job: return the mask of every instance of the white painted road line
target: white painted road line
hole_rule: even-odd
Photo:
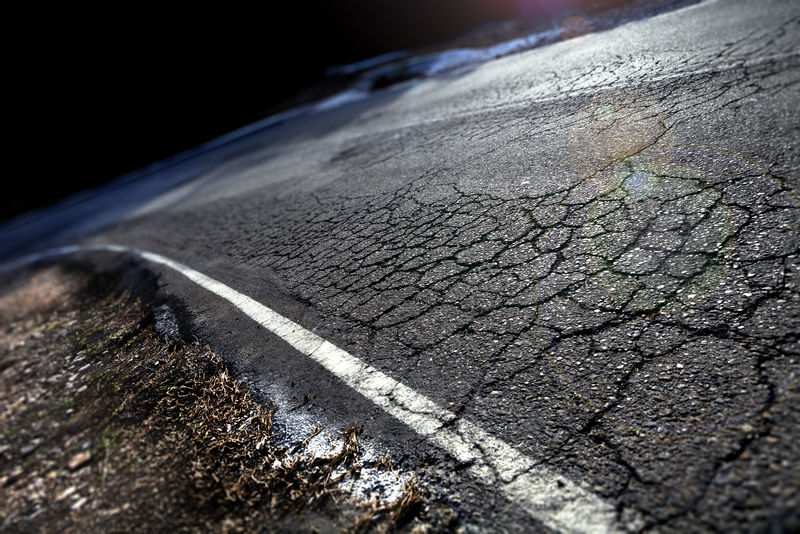
[[[596,533],[619,532],[639,527],[640,520],[628,518],[628,525],[617,524],[615,507],[576,483],[529,458],[505,442],[438,405],[433,401],[266,306],[222,283],[184,265],[158,254],[115,245],[67,246],[33,255],[0,268],[4,271],[51,257],[80,252],[100,251],[131,254],[177,271],[196,284],[228,301],[259,324],[335,375],[351,388],[412,429],[462,462],[470,464],[469,473],[488,486],[500,488],[508,499],[522,507],[528,514],[548,527],[561,532],[580,533]]]

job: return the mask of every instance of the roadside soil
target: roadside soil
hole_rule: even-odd
[[[340,429],[341,445],[323,457],[281,448],[272,425],[275,405],[257,402],[246,385],[229,375],[222,358],[200,342],[165,338],[156,333],[154,317],[148,306],[121,289],[119,279],[53,266],[18,275],[0,289],[0,530],[5,532],[190,531],[384,531],[401,530],[419,532],[450,530],[456,525],[452,513],[432,512],[414,478],[407,482],[402,496],[394,502],[356,502],[346,490],[347,483],[360,476],[359,446],[360,425]]]

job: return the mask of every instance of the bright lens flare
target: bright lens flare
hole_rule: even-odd
[[[569,133],[568,146],[570,158],[574,169],[584,180],[586,185],[592,190],[587,193],[601,193],[608,184],[604,182],[604,172],[623,161],[646,162],[657,169],[667,167],[671,161],[674,138],[671,125],[666,114],[660,106],[652,100],[636,92],[620,90],[608,92],[594,98],[578,112]]]

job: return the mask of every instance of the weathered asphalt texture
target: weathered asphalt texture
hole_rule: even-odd
[[[800,530],[800,343],[800,85],[800,3],[790,2],[710,2],[484,64],[473,69],[391,90],[331,111],[297,117],[241,140],[192,168],[194,179],[139,211],[141,215],[91,238],[151,250],[200,270],[270,306],[364,360],[616,504],[624,522],[629,509],[643,515],[646,528],[662,531],[786,532]],[[429,463],[422,476],[470,523],[513,531],[543,529],[490,489],[467,479],[462,468],[239,315],[169,272],[162,275],[165,290],[182,298],[193,328],[245,375],[288,404],[316,394],[308,413],[335,422],[364,421],[376,439],[410,464]]]

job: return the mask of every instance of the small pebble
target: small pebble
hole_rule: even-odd
[[[68,465],[69,469],[74,470],[79,468],[88,463],[91,458],[91,452],[85,451],[75,455],[69,460]]]

